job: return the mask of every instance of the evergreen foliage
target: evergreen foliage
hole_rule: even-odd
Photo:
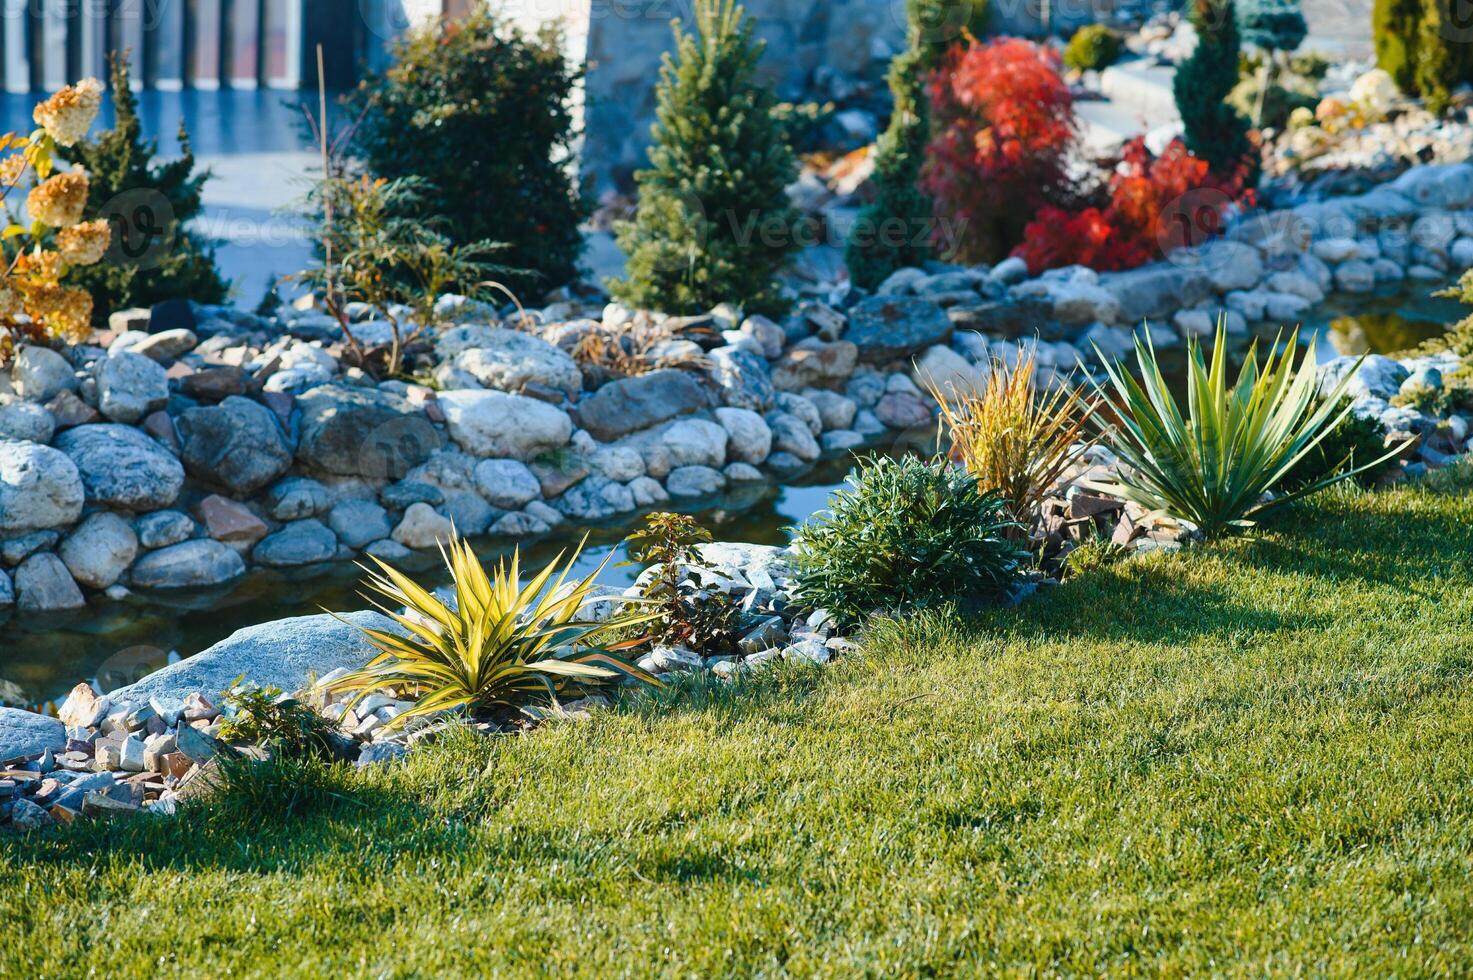
[[[1454,0],[1376,0],[1372,14],[1373,37],[1379,66],[1390,74],[1403,92],[1422,97],[1431,111],[1440,112],[1446,108],[1454,88],[1461,84],[1473,82],[1473,36],[1469,35],[1466,17],[1460,17]]]
[[[211,243],[186,225],[202,211],[201,193],[209,171],[196,172],[189,136],[181,120],[178,137],[183,155],[177,160],[156,164],[157,141],[144,140],[126,57],[111,58],[111,88],[114,111],[114,127],[60,151],[65,160],[87,172],[90,182],[85,215],[88,220],[107,217],[112,227],[112,247],[102,263],[73,269],[67,282],[92,293],[94,318],[104,323],[110,311],[131,307],[149,307],[161,300],[183,298],[202,303],[220,303],[225,299],[229,284],[219,276]]]
[[[1207,161],[1214,171],[1228,171],[1241,162],[1251,151],[1247,120],[1225,101],[1238,81],[1240,45],[1233,0],[1191,0],[1190,17],[1198,35],[1198,44],[1193,54],[1178,67],[1174,80],[1174,95],[1184,126],[1184,140],[1189,150]]]
[[[629,305],[683,315],[704,311],[722,302],[736,302],[748,312],[781,313],[788,306],[773,277],[798,244],[797,215],[784,190],[797,174],[796,162],[774,112],[775,98],[769,86],[757,82],[756,70],[764,45],[753,38],[753,23],[733,0],[697,0],[694,10],[695,34],[673,23],[675,54],[667,54],[661,68],[649,168],[636,173],[640,199],[635,219],[617,227],[617,240],[627,256],[627,278],[608,282],[612,295]]]
[[[988,10],[985,0],[908,0],[907,49],[892,61],[888,77],[894,105],[890,122],[875,147],[874,200],[861,210],[846,246],[845,260],[854,284],[871,289],[898,268],[921,265],[935,254],[930,230],[935,211],[931,198],[919,185],[931,137],[927,91],[929,76],[939,66],[948,47],[969,33],[980,33],[986,23]]]

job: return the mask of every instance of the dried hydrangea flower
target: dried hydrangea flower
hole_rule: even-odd
[[[60,253],[67,263],[74,266],[91,266],[101,261],[110,243],[111,231],[109,222],[105,219],[99,219],[79,224],[63,229],[58,233],[57,242]]]
[[[32,320],[44,325],[54,334],[75,342],[84,339],[89,334],[93,303],[91,295],[84,290],[70,289],[49,283],[29,285],[25,289],[25,309]]]
[[[25,153],[21,152],[12,155],[0,161],[0,186],[13,187],[20,183],[28,166],[29,162]]]
[[[36,123],[41,126],[56,144],[69,148],[85,136],[100,108],[103,86],[96,78],[88,78],[74,85],[65,87],[35,107],[33,117]]]
[[[32,220],[39,221],[51,227],[62,228],[76,224],[81,220],[87,199],[89,186],[87,176],[79,170],[53,176],[31,190],[27,198],[27,210]]]
[[[55,282],[62,277],[64,268],[62,255],[56,251],[43,249],[25,252],[18,257],[15,264],[15,270],[18,275],[27,276],[35,280]]]

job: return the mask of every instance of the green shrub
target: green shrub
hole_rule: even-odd
[[[1225,101],[1238,81],[1239,43],[1233,0],[1191,0],[1190,19],[1198,34],[1198,43],[1192,55],[1178,66],[1173,83],[1175,100],[1183,122],[1185,143],[1192,152],[1207,161],[1214,171],[1227,172],[1242,162],[1251,152],[1247,120]]]
[[[781,314],[788,306],[773,277],[798,244],[798,214],[789,204],[785,188],[798,175],[796,162],[773,111],[776,102],[771,89],[755,80],[763,44],[753,39],[754,24],[732,0],[697,0],[694,35],[673,24],[676,52],[664,58],[657,88],[658,108],[649,168],[636,174],[640,197],[634,221],[620,224],[616,236],[627,257],[627,278],[608,283],[613,296],[630,305],[677,314],[699,313],[723,302],[734,302],[750,313]]]
[[[334,734],[334,726],[305,703],[285,695],[276,687],[246,687],[238,683],[222,697],[222,706],[227,709],[220,730],[220,737],[228,742],[263,746],[277,754],[293,758],[332,758],[339,741]]]
[[[1397,464],[1391,459],[1382,459],[1386,452],[1386,429],[1379,419],[1347,411],[1352,400],[1346,397],[1333,407],[1334,413],[1341,416],[1341,420],[1288,471],[1275,488],[1279,492],[1295,490],[1344,473],[1352,473],[1354,481],[1364,487],[1371,486]],[[1381,460],[1368,469],[1356,471],[1363,462]]]
[[[1255,516],[1370,469],[1399,451],[1394,448],[1382,458],[1361,460],[1354,468],[1323,476],[1265,502],[1264,497],[1351,412],[1342,397],[1360,364],[1348,372],[1324,399],[1317,398],[1315,343],[1312,339],[1296,370],[1297,331],[1259,366],[1255,344],[1249,351],[1234,385],[1228,387],[1226,330],[1219,324],[1210,366],[1205,364],[1198,340],[1189,341],[1187,361],[1188,400],[1184,411],[1163,376],[1150,338],[1135,337],[1139,381],[1120,363],[1105,361],[1109,384],[1096,387],[1099,396],[1114,408],[1094,415],[1104,437],[1124,464],[1113,481],[1089,482],[1091,488],[1166,514],[1211,538],[1252,523]]]
[[[1291,52],[1302,43],[1309,30],[1297,0],[1237,0],[1236,20],[1243,41],[1267,52]]]
[[[547,290],[573,279],[583,240],[578,226],[589,211],[567,168],[573,136],[572,99],[581,73],[564,58],[558,33],[551,27],[532,37],[513,29],[495,15],[482,10],[453,21],[438,22],[411,32],[395,49],[395,63],[381,74],[370,74],[346,102],[351,116],[363,115],[352,135],[351,149],[373,175],[392,179],[420,178],[425,192],[419,210],[403,217],[434,215],[443,219],[442,231],[456,246],[491,241],[506,244],[506,264],[534,271],[509,283],[515,290]]]
[[[1373,37],[1378,65],[1390,74],[1404,93],[1419,95],[1433,112],[1440,112],[1447,106],[1452,89],[1465,82],[1473,82],[1473,47],[1466,38],[1453,36],[1466,26],[1452,0],[1376,0],[1372,14]]]
[[[1019,526],[1008,519],[1006,502],[997,494],[981,489],[973,476],[943,458],[927,461],[910,456],[899,460],[883,457],[859,464],[847,479],[848,488],[835,491],[826,510],[796,530],[796,594],[805,607],[826,609],[842,624],[854,624],[873,611],[889,612],[928,607],[950,602],[993,599],[1015,582],[1025,556],[1009,539]]]
[[[645,527],[628,538],[632,564],[648,564],[655,572],[640,589],[648,612],[656,617],[642,627],[650,640],[656,644],[682,646],[707,655],[733,648],[739,636],[738,612],[729,595],[720,589],[706,587],[704,580],[717,576],[700,553],[697,545],[712,541],[712,535],[691,516],[658,511],[647,516]]]
[[[942,0],[907,0],[907,48],[891,62],[888,79],[893,102],[891,120],[875,145],[875,168],[871,181],[875,198],[860,210],[845,247],[845,259],[852,281],[862,288],[873,288],[899,268],[918,266],[935,256],[931,233],[935,213],[932,199],[919,185],[931,137],[927,83],[949,46],[965,38],[967,31],[980,36],[989,16],[986,0],[962,0],[953,4]]]
[[[93,266],[73,268],[67,282],[92,293],[94,320],[104,323],[110,311],[131,307],[148,307],[165,299],[184,298],[207,304],[224,302],[229,285],[219,276],[211,243],[186,227],[202,210],[201,193],[209,172],[196,172],[188,134],[181,121],[178,137],[183,156],[169,163],[155,164],[157,141],[144,140],[126,58],[114,56],[110,62],[115,124],[92,139],[59,149],[61,157],[86,171],[90,179],[85,215],[88,221],[106,215],[112,227],[112,247],[106,260]]]
[[[1287,127],[1290,115],[1301,107],[1312,111],[1319,103],[1318,87],[1309,79],[1287,72],[1274,72],[1256,71],[1240,80],[1228,96],[1227,104],[1247,118],[1258,114],[1260,125],[1282,129]],[[1266,93],[1263,86],[1267,79],[1268,83]]]
[[[1066,67],[1076,71],[1098,71],[1112,65],[1118,58],[1124,43],[1118,33],[1103,25],[1091,24],[1081,27],[1075,32],[1064,51],[1063,62]]]

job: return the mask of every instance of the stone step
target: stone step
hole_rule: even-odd
[[[1100,88],[1102,93],[1119,108],[1134,112],[1146,118],[1148,129],[1179,121],[1172,85],[1175,73],[1174,66],[1160,66],[1142,59],[1120,62],[1104,70],[1100,76]]]

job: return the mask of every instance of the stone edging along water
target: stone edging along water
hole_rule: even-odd
[[[1221,311],[1234,333],[1258,323],[1292,324],[1332,292],[1361,293],[1395,281],[1444,282],[1473,261],[1473,164],[1417,167],[1365,194],[1252,216],[1218,240],[1138,270],[1103,275],[1076,266],[1029,279],[1021,263],[901,270],[872,295],[830,305],[804,301],[781,324],[721,306],[702,317],[667,318],[568,299],[534,312],[535,324],[511,330],[480,305],[446,296],[444,306],[461,324],[441,332],[420,365],[437,387],[373,379],[341,364],[336,325],[321,312],[285,310],[279,319],[178,302],[116,315],[104,342],[61,350],[25,347],[0,387],[0,603],[32,612],[80,607],[90,591],[189,589],[230,583],[252,566],[291,567],[372,554],[391,560],[433,545],[451,529],[512,539],[539,535],[564,522],[603,523],[645,508],[712,498],[736,483],[791,478],[822,456],[934,423],[924,383],[972,385],[985,378],[991,357],[1016,358],[1020,343],[1035,343],[1044,373],[1070,370],[1093,344],[1110,356],[1125,352],[1133,326],[1146,321],[1159,347],[1208,332]],[[592,387],[572,353],[586,335],[633,329],[657,335],[649,356],[676,365]],[[1357,388],[1364,405],[1405,430],[1431,421],[1387,404],[1407,368],[1380,366]],[[366,320],[354,328],[370,340],[387,325]]]

